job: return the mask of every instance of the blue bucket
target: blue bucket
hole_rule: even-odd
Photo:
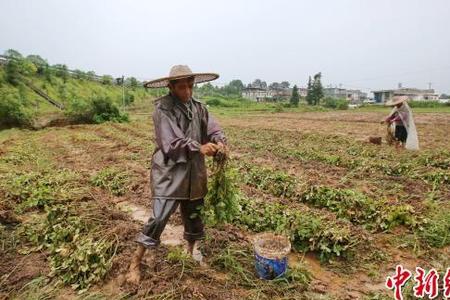
[[[268,233],[258,235],[255,239],[254,245],[255,263],[256,273],[259,278],[267,280],[278,278],[284,275],[288,267],[288,263],[287,256],[291,249],[290,241],[285,237]]]

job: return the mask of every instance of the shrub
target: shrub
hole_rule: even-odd
[[[286,106],[280,103],[278,103],[274,105],[274,112],[282,112],[284,111],[284,107],[286,107]],[[298,104],[297,105],[298,107]],[[289,106],[290,108],[290,105]]]
[[[135,97],[133,93],[127,91],[125,94],[125,105],[127,105],[127,106],[133,103],[135,99]]]
[[[422,100],[424,101],[408,101],[409,106],[413,108],[436,108],[445,106],[445,104],[438,101]]]
[[[207,100],[206,99],[206,104],[211,106],[226,107],[239,107],[240,105],[241,104],[234,102],[236,101],[228,101],[223,99],[217,98],[212,98]]]
[[[37,67],[30,60],[22,58],[13,58],[8,61],[5,68],[5,79],[11,84],[15,86],[19,85],[21,80],[21,75],[29,76],[35,74],[37,71]]]
[[[111,85],[113,84],[113,80],[114,80],[112,76],[108,75],[103,75],[101,79],[101,83],[105,85]]]
[[[107,121],[120,122],[126,122],[129,120],[127,114],[121,113],[119,109],[112,101],[109,97],[96,97],[89,101],[78,100],[76,101],[72,101],[67,109],[66,114],[71,121],[75,123],[95,123],[99,124]]]
[[[20,127],[31,127],[32,123],[32,118],[31,114],[25,107],[21,102],[18,95],[5,91],[0,90],[0,128],[2,127],[6,128],[19,126]]]
[[[347,110],[348,108],[348,101],[344,99],[325,98],[323,106],[329,108],[340,110]]]
[[[231,108],[232,107],[241,107],[247,104],[252,103],[251,101],[241,98],[229,98],[221,96],[213,96],[209,97],[205,97],[206,104],[210,106],[225,107]]]

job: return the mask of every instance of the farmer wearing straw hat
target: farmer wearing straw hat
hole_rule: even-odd
[[[394,133],[394,137],[397,142],[397,147],[404,147],[410,150],[419,150],[418,138],[416,128],[413,117],[412,111],[407,103],[408,97],[406,96],[394,96],[392,100],[386,102],[385,106],[394,106],[389,116],[384,120],[380,123],[384,123],[388,124],[388,127],[395,126]]]
[[[197,262],[202,263],[202,256],[198,248],[198,241],[204,238],[204,227],[199,214],[199,209],[203,204],[203,200],[207,192],[207,175],[205,163],[205,156],[213,156],[220,149],[226,149],[226,139],[217,122],[213,119],[204,105],[192,97],[194,83],[208,82],[217,79],[220,75],[213,73],[193,73],[188,66],[176,65],[170,71],[169,76],[143,83],[146,88],[154,88],[169,87],[169,94],[156,100],[153,116],[156,147],[152,157],[151,176],[151,186],[153,205],[152,214],[137,237],[138,247],[132,259],[129,272],[126,277],[127,281],[131,283],[138,283],[140,279],[140,263],[146,250],[156,248],[160,242],[160,237],[172,213],[180,206],[181,213],[184,226],[184,238],[187,242],[187,251]]]

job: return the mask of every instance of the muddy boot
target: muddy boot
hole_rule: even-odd
[[[127,283],[137,285],[139,284],[141,278],[141,274],[140,265],[141,261],[146,249],[143,245],[138,245],[138,247],[133,256],[130,265],[128,274],[127,274],[125,279]]]
[[[206,263],[204,262],[204,258],[199,248],[199,242],[197,241],[189,241],[186,249],[187,253],[192,256],[193,260],[197,262],[202,267],[206,267]]]

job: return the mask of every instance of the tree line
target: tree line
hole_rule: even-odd
[[[101,82],[102,84],[109,85],[122,85],[124,82],[127,87],[136,88],[142,84],[134,77],[128,77],[123,80],[122,78],[114,78],[110,75],[99,76],[93,71],[84,71],[77,69],[71,70],[64,64],[58,64],[50,65],[47,60],[38,55],[33,55],[24,56],[18,51],[13,49],[9,49],[4,52],[4,56],[7,60],[5,68],[6,78],[7,82],[15,86],[19,85],[22,75],[26,76],[37,75],[44,77],[48,82],[52,83],[52,76],[56,76],[62,78],[65,83],[69,77],[81,80],[88,80]]]

